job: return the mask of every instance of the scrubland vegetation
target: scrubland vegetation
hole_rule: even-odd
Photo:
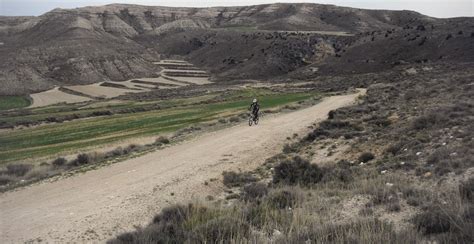
[[[356,105],[332,111],[328,120],[314,127],[306,136],[291,138],[280,154],[270,157],[261,167],[249,172],[224,172],[223,184],[231,189],[226,198],[203,202],[170,206],[157,215],[149,225],[110,239],[109,243],[342,243],[416,243],[433,241],[437,243],[473,243],[474,214],[473,138],[473,105],[472,74],[462,68],[451,67],[450,73],[431,71],[418,76],[402,75],[390,82],[369,84],[368,93]],[[315,155],[320,149],[337,153],[338,161],[320,163]],[[337,152],[340,145],[348,145],[347,149]]]

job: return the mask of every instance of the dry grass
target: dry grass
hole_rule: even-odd
[[[65,173],[69,171],[82,169],[82,167],[87,167],[100,164],[112,160],[130,155],[130,154],[150,149],[152,147],[159,147],[165,142],[169,143],[169,139],[161,137],[156,140],[161,142],[160,144],[148,145],[143,145],[131,144],[126,147],[118,147],[110,151],[104,153],[94,152],[78,154],[75,159],[69,160],[62,157],[57,158],[48,163],[44,162],[38,165],[17,163],[18,164],[9,164],[3,169],[0,168],[0,191],[4,191],[35,182],[46,178]]]
[[[283,152],[269,159],[254,172],[262,178],[261,182],[228,179],[241,179],[234,174],[230,174],[224,183],[237,182],[242,187],[239,199],[234,194],[230,203],[217,201],[203,210],[195,211],[187,219],[203,219],[191,228],[178,229],[179,241],[191,243],[342,243],[417,243],[431,241],[442,243],[472,243],[474,239],[472,232],[474,225],[474,179],[468,169],[473,167],[472,132],[472,102],[450,104],[452,100],[472,98],[472,89],[466,86],[471,78],[461,71],[447,74],[439,73],[414,76],[409,80],[394,78],[393,83],[379,84],[370,87],[368,91],[369,96],[362,98],[356,106],[331,111],[329,118],[301,140],[284,146]],[[306,157],[311,157],[311,151],[322,147],[321,138],[347,140],[351,146],[340,156],[344,159],[336,163],[320,166],[310,164]],[[230,235],[213,235],[209,233],[228,233],[226,226],[217,226],[224,218],[228,226],[235,227]],[[134,237],[133,242],[147,235],[142,229],[125,235]],[[151,222],[147,228],[154,228]],[[454,76],[456,84],[452,84]],[[208,219],[202,217],[203,212]]]
[[[225,171],[224,173],[223,171],[223,184],[228,187],[233,187],[242,186],[248,183],[254,182],[258,179],[250,173],[248,172],[229,172]]]

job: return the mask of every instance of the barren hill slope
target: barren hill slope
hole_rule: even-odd
[[[451,53],[457,50],[459,54],[450,57],[454,59],[474,56],[465,52],[465,46],[472,42],[472,18],[462,19],[437,19],[409,11],[366,10],[315,4],[272,4],[240,7],[180,8],[114,4],[105,6],[71,9],[56,9],[38,17],[0,17],[0,55],[4,58],[0,61],[1,85],[0,94],[26,94],[48,89],[55,85],[84,84],[107,80],[124,80],[136,77],[152,77],[157,75],[158,69],[151,64],[163,55],[169,56],[180,55],[208,70],[216,77],[229,79],[250,78],[268,78],[285,74],[311,64],[318,66],[324,64],[327,58],[348,55],[348,59],[358,54],[356,50],[386,50],[383,39],[387,31],[391,32],[389,37],[394,46],[403,45],[409,35],[420,35],[418,41],[426,37],[435,47],[450,34],[457,43],[452,49],[450,44],[442,48],[443,53]],[[416,46],[406,50],[410,53],[424,51]],[[342,33],[349,33],[355,36],[336,36]],[[391,51],[382,58],[392,57]],[[464,33],[457,35],[458,29]],[[375,41],[370,39],[377,34]],[[423,35],[416,33],[422,31],[423,25]]]

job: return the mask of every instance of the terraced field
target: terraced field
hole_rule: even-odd
[[[37,127],[0,133],[0,163],[70,153],[89,148],[133,138],[158,135],[171,132],[203,122],[216,121],[221,118],[238,115],[246,111],[251,97],[257,95],[263,101],[262,106],[266,109],[273,108],[308,99],[317,95],[316,93],[292,93],[284,94],[273,92],[267,89],[244,89],[235,91],[227,96],[225,100],[218,100],[219,93],[184,99],[178,99],[163,101],[131,102],[132,101],[117,102],[113,104],[105,102],[96,106],[81,107],[74,105],[64,105],[54,109],[39,109],[35,114],[29,115],[30,120],[44,116],[52,117],[67,116],[75,113],[78,117],[81,113],[90,114],[96,112],[105,113],[106,116],[93,117],[86,119],[73,120],[68,122],[43,125]],[[141,112],[134,112],[137,108],[142,109],[147,108],[151,110]],[[10,119],[26,117],[25,116],[11,116]],[[120,111],[131,111],[126,113]]]
[[[56,87],[50,90],[30,95],[33,101],[30,107],[39,107],[62,103],[75,103],[88,101],[96,99],[105,99],[117,97],[129,93],[137,93],[149,91],[153,89],[170,89],[193,84],[199,85],[212,83],[209,80],[209,74],[205,71],[201,70],[188,62],[180,60],[164,60],[154,63],[163,69],[155,78],[151,77],[144,78],[132,79],[125,81],[107,81],[86,85],[65,86],[64,88]]]
[[[38,107],[46,106],[54,104],[63,103],[76,103],[80,102],[89,101],[92,99],[90,98],[67,93],[60,90],[59,91],[59,87],[52,88],[54,89],[30,95],[33,100],[33,104],[30,106],[31,108]]]

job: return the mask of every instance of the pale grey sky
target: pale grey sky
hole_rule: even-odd
[[[474,17],[474,0],[363,0],[359,1],[355,0],[290,0],[283,1],[267,0],[157,0],[93,0],[0,0],[0,15],[16,16],[23,15],[40,15],[54,8],[71,8],[87,6],[103,5],[113,3],[128,3],[157,6],[203,7],[212,6],[235,6],[250,5],[279,2],[303,2],[318,3],[369,9],[413,10],[421,13],[427,15],[440,18],[465,16]]]

